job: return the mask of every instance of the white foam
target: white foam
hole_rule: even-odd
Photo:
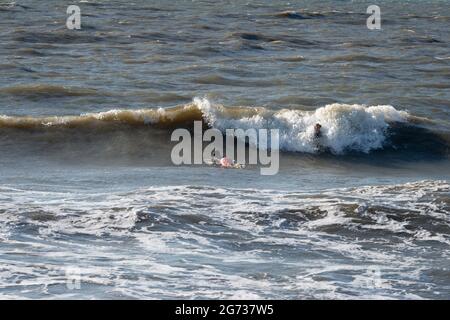
[[[92,287],[101,288],[105,298],[123,297],[140,298],[287,298],[291,297],[312,298],[407,298],[414,294],[418,298],[428,296],[420,288],[436,284],[431,280],[427,282],[422,275],[430,269],[430,262],[424,252],[430,248],[429,241],[439,242],[439,255],[448,255],[449,238],[438,227],[449,223],[447,204],[441,200],[448,196],[449,181],[419,181],[406,184],[332,189],[317,191],[287,191],[188,186],[151,187],[123,193],[89,194],[22,190],[0,186],[4,212],[0,216],[4,246],[0,250],[0,282],[7,290],[2,294],[13,295],[20,291],[20,297],[52,293],[61,298],[90,296]],[[80,268],[82,290],[74,292],[64,290],[66,283],[65,266]],[[434,222],[429,224],[416,224],[419,216],[432,218]],[[43,212],[54,219],[40,219],[32,212]],[[303,259],[291,259],[286,254],[295,250]],[[35,262],[19,258],[30,253],[37,256]],[[380,278],[373,282],[371,267],[379,271]],[[315,259],[318,255],[324,257],[339,257],[339,260]],[[22,233],[25,226],[29,230],[40,228],[38,232]],[[14,282],[19,273],[21,277],[20,285]],[[230,267],[239,267],[239,272],[230,271]],[[394,234],[396,242],[388,242]],[[367,287],[374,282],[375,288]]]
[[[342,154],[348,151],[357,151],[366,153],[383,147],[387,137],[387,130],[392,122],[406,122],[409,114],[405,111],[400,111],[389,105],[370,106],[341,104],[337,103],[324,106],[313,111],[307,111],[287,109],[276,111],[271,111],[261,108],[254,115],[237,118],[229,116],[225,107],[218,105],[214,105],[206,99],[195,98],[194,102],[202,112],[207,123],[211,126],[221,130],[241,128],[245,130],[252,128],[258,129],[263,128],[280,130],[280,148],[285,151],[316,153],[318,142],[314,135],[314,125],[319,122],[322,126],[322,136],[320,140],[321,149],[327,149],[336,154]]]

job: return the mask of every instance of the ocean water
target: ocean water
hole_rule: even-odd
[[[266,299],[450,299],[450,34],[450,7],[448,1],[376,1],[381,9],[381,31],[366,28],[368,1],[360,1],[143,1],[8,1],[0,1],[0,298],[65,299]],[[203,121],[205,128],[280,129],[280,169],[276,176],[261,176],[258,164],[234,171],[205,165],[172,165],[170,135],[175,128],[191,128],[194,120]],[[81,30],[66,29],[67,5],[78,4],[81,10]],[[322,148],[318,151],[313,135],[314,123],[322,123]]]

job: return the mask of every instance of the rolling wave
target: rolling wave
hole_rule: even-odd
[[[348,150],[360,151],[365,153],[382,148],[387,136],[386,132],[389,127],[389,123],[400,122],[407,122],[408,112],[400,111],[391,106],[378,106],[366,107],[359,105],[331,104],[311,112],[299,110],[286,109],[275,111],[264,109],[254,109],[255,114],[238,117],[229,117],[225,108],[212,106],[208,100],[194,100],[200,107],[209,126],[224,130],[230,128],[239,129],[261,128],[280,129],[280,149],[286,151],[316,153],[318,142],[314,134],[314,127],[317,122],[323,126],[320,142],[321,146],[336,154],[341,154]]]
[[[418,118],[388,105],[372,106],[355,105],[333,103],[312,111],[296,109],[285,109],[277,110],[260,107],[227,107],[212,103],[206,99],[195,98],[192,103],[170,108],[130,110],[119,109],[96,113],[90,113],[74,116],[33,117],[29,116],[0,116],[0,130],[40,131],[50,133],[56,130],[72,129],[81,131],[87,130],[90,134],[102,129],[113,130],[117,127],[133,136],[133,128],[151,128],[160,129],[193,128],[193,121],[203,121],[204,127],[216,128],[225,133],[225,129],[280,129],[280,150],[287,152],[318,153],[318,143],[321,151],[341,155],[349,152],[368,153],[388,147],[396,149],[408,148],[413,150],[418,147],[422,149],[434,146],[438,152],[448,153],[448,138],[425,128],[425,125],[430,125],[430,120]],[[322,125],[321,138],[316,138],[314,132],[316,122]]]

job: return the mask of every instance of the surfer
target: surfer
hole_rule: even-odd
[[[218,166],[226,168],[228,168],[232,167],[234,163],[233,162],[232,160],[225,156],[223,157],[220,156],[220,153],[216,152],[214,152],[211,160],[212,164]]]
[[[222,158],[218,152],[214,152],[211,160],[211,164],[215,166],[218,166],[224,168],[233,168],[238,169],[243,168],[246,166],[239,164],[235,163],[235,162],[236,161],[232,160],[226,156],[223,157]]]
[[[221,167],[225,168],[229,168],[234,167],[234,164],[232,160],[225,156],[226,157],[221,158],[219,162]]]
[[[321,140],[322,134],[321,130],[322,126],[318,123],[316,123],[314,127],[314,138],[315,150],[316,152],[320,152],[323,151],[322,148],[322,144],[320,140]]]
[[[316,123],[316,125],[314,127],[314,138],[318,139],[319,138],[322,136],[321,129],[322,126],[318,123]]]

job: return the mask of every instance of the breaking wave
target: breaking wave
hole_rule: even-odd
[[[318,153],[317,145],[320,144],[320,152],[325,151],[338,155],[348,152],[368,153],[372,151],[382,149],[389,144],[394,132],[403,140],[396,142],[400,145],[405,144],[414,145],[415,135],[431,139],[439,144],[439,148],[449,149],[447,143],[436,134],[432,134],[419,125],[415,124],[419,118],[411,116],[408,112],[398,110],[388,105],[371,106],[342,104],[336,103],[327,105],[312,111],[308,111],[297,109],[286,109],[276,110],[260,107],[227,107],[218,104],[214,104],[203,98],[195,98],[192,103],[180,106],[169,108],[130,110],[120,109],[96,113],[89,113],[76,116],[32,117],[0,116],[0,130],[12,129],[29,130],[85,129],[91,132],[103,128],[113,129],[117,127],[128,129],[148,127],[161,129],[192,128],[193,121],[203,121],[206,126],[218,129],[225,133],[225,129],[280,129],[280,150],[288,152]],[[314,134],[314,126],[317,122],[322,125],[322,136],[318,140]],[[422,139],[422,143],[430,143]]]
[[[408,118],[408,112],[400,111],[391,106],[379,106],[365,107],[361,105],[332,104],[319,108],[314,111],[307,111],[287,109],[275,111],[259,108],[253,109],[254,114],[248,114],[237,118],[230,116],[226,108],[212,106],[208,100],[195,99],[194,101],[200,108],[209,126],[223,130],[228,128],[257,129],[263,128],[280,129],[280,148],[285,151],[304,152],[312,153],[317,152],[317,146],[318,142],[314,134],[314,125],[319,122],[322,126],[322,136],[319,143],[325,148],[336,154],[340,154],[350,150],[359,151],[367,153],[373,150],[382,148],[387,136],[388,123],[401,122],[406,122]]]

